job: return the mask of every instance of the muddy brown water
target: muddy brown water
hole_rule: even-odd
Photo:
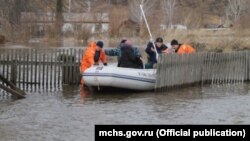
[[[250,83],[231,85],[211,85],[200,87],[196,87],[180,88],[162,93],[146,92],[131,92],[123,91],[93,93],[87,90],[82,94],[79,86],[64,86],[50,90],[42,89],[28,92],[27,98],[15,101],[0,91],[0,141],[90,141],[94,141],[94,125],[99,124],[250,124]],[[20,46],[13,46],[14,49]]]
[[[191,87],[167,91],[163,93],[145,92],[140,93],[130,92],[117,92],[94,93],[87,91],[81,94],[79,87],[63,86],[61,91],[54,92],[29,92],[26,99],[16,101],[6,98],[0,100],[0,141],[45,141],[65,141],[73,140],[76,141],[90,141],[94,140],[94,125],[97,124],[250,124],[250,83],[245,84],[231,85],[220,85],[197,87]]]

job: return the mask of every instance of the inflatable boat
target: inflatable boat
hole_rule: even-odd
[[[85,71],[83,75],[83,79],[86,86],[91,87],[98,87],[96,88],[103,87],[111,87],[124,89],[137,90],[143,91],[152,90],[155,88],[156,78],[156,69],[142,69],[122,68],[114,66],[93,66]]]

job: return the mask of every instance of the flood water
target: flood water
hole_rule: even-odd
[[[81,94],[79,87],[63,86],[62,91],[52,92],[32,92],[28,93],[27,98],[22,100],[14,101],[8,98],[0,100],[0,141],[51,141],[90,141],[94,140],[94,125],[97,124],[250,124],[250,83],[235,85],[219,85],[199,87],[192,87],[167,91],[163,93],[145,92],[141,93],[131,92],[116,92],[94,93],[87,91]]]
[[[175,90],[167,91],[162,93],[146,92],[126,92],[122,91],[93,93],[86,90],[85,93],[82,93],[79,86],[71,86],[63,85],[59,90],[47,91],[39,90],[28,93],[25,99],[15,101],[9,97],[1,96],[3,92],[0,90],[0,141],[94,141],[94,125],[97,124],[250,124],[250,83],[244,84],[230,85],[211,85],[200,87],[179,88]]]

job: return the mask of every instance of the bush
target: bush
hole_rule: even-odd
[[[6,40],[4,35],[0,35],[0,44],[1,44],[5,43],[5,39]]]

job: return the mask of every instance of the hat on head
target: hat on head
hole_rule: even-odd
[[[131,46],[132,46],[133,42],[130,40],[126,40],[125,43],[126,45]]]
[[[103,48],[104,44],[102,41],[99,41],[95,44],[101,48]]]
[[[119,43],[124,43],[128,40],[124,39]]]
[[[156,40],[156,42],[158,42],[163,43],[163,39],[160,37],[159,36]]]
[[[171,41],[171,45],[179,45],[178,41],[174,39]]]

